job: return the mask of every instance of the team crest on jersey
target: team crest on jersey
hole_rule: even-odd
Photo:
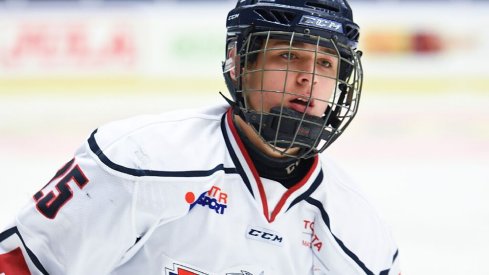
[[[220,188],[216,186],[212,186],[212,187],[209,191],[202,193],[196,200],[194,193],[188,192],[185,197],[186,201],[190,204],[190,210],[197,205],[203,206],[215,211],[218,214],[223,215],[227,206],[228,197],[227,193],[223,192]]]
[[[166,268],[165,269],[165,275],[209,275],[209,274],[190,267],[179,264],[174,263],[172,269]],[[254,275],[253,273],[243,270],[238,271],[240,272],[227,272],[224,274],[229,275]],[[263,270],[262,272],[257,275],[264,275],[264,274]]]
[[[165,275],[208,275],[208,273],[205,273],[192,268],[188,267],[178,264],[173,264],[173,269],[165,268]]]

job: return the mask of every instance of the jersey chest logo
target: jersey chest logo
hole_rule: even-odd
[[[173,268],[170,270],[169,268],[165,268],[165,275],[209,275],[206,273],[202,272],[195,269],[178,264],[173,264]]]
[[[165,275],[211,275],[208,273],[206,273],[190,267],[185,266],[180,264],[174,263],[172,269],[166,268],[165,269]],[[226,272],[225,275],[253,275],[255,274],[244,270],[241,270],[237,272]],[[256,275],[264,275],[263,271]]]
[[[215,211],[215,213],[222,215],[224,214],[227,207],[228,201],[228,197],[227,193],[223,192],[220,188],[216,186],[212,186],[212,187],[209,191],[202,193],[196,200],[193,192],[188,192],[185,197],[186,201],[190,204],[190,210],[197,205],[203,206]]]

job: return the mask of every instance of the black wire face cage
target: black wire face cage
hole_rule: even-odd
[[[361,53],[332,39],[292,32],[266,31],[250,34],[243,44],[236,61],[237,88],[236,92],[242,116],[271,148],[282,155],[297,158],[308,158],[322,152],[340,136],[357,113],[363,78],[363,73],[360,60]]]

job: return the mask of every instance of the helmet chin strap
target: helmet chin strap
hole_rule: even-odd
[[[330,137],[330,133],[324,130],[325,122],[323,118],[309,115],[287,108],[273,107],[269,113],[258,113],[254,111],[242,112],[246,119],[259,133],[265,141],[271,145],[282,148],[289,148],[298,147],[306,151],[316,151],[317,146],[321,140],[326,140]]]

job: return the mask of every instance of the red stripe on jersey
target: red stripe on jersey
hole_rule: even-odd
[[[318,165],[319,159],[317,155],[314,158],[314,162],[313,164],[304,178],[298,183],[294,185],[285,192],[276,206],[272,213],[272,215],[270,221],[274,221],[274,220],[276,216],[284,205],[286,201],[290,196],[293,193],[299,189],[304,186],[311,176],[312,174],[315,170],[317,165]]]
[[[284,193],[269,217],[269,212],[267,200],[265,191],[262,182],[253,162],[252,161],[241,139],[240,138],[233,122],[233,117],[232,109],[228,109],[227,116],[228,123],[230,128],[241,151],[247,163],[251,170],[260,193],[260,197],[262,202],[263,212],[266,218],[269,223],[273,222],[280,211],[289,197],[296,191],[305,185],[315,170],[317,166],[319,161],[319,157],[317,156],[314,157],[314,162],[306,175],[301,181],[290,188]]]
[[[26,262],[23,256],[21,249],[19,247],[5,254],[0,254],[0,274],[3,273],[7,275],[13,274],[18,275],[29,275],[31,274],[29,270]]]
[[[260,195],[262,203],[263,213],[268,221],[271,222],[269,218],[269,214],[267,201],[266,196],[263,185],[261,181],[258,173],[241,139],[233,122],[233,115],[231,107],[227,113],[228,124],[239,147],[255,179]]]

